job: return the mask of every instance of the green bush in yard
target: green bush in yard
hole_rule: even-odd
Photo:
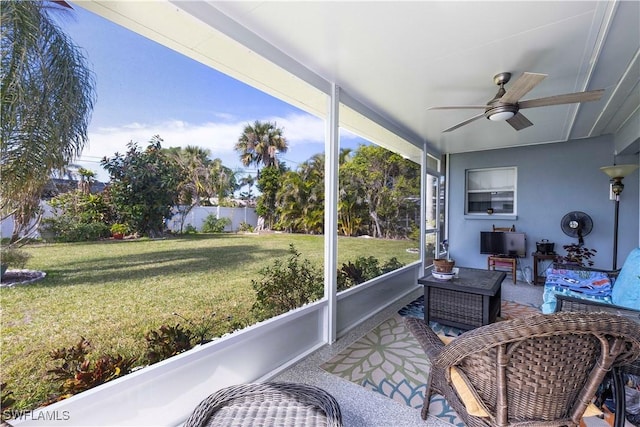
[[[372,256],[366,257],[360,256],[353,263],[350,261],[342,265],[337,274],[337,280],[338,292],[365,282],[381,275],[405,266],[394,256],[381,266],[379,266],[379,260]]]
[[[31,257],[31,254],[21,250],[9,247],[2,247],[0,254],[0,262],[4,265],[11,267],[14,267],[18,269],[23,269],[28,261]]]
[[[144,336],[147,343],[147,351],[144,357],[150,365],[188,350],[193,347],[192,341],[193,335],[191,331],[187,329],[183,329],[179,324],[172,326],[163,325],[157,330],[150,331]]]
[[[254,231],[254,227],[246,222],[244,222],[244,221],[240,223],[238,228],[238,232],[252,232]]]
[[[46,227],[55,233],[55,240],[59,242],[70,242],[93,241],[110,236],[110,230],[108,225],[104,223],[85,223],[73,220],[66,217],[60,217],[58,218],[50,218],[42,222],[46,224]]]
[[[323,272],[310,263],[308,259],[300,260],[301,255],[291,243],[289,249],[290,254],[285,263],[278,259],[274,261],[273,266],[261,268],[260,273],[264,278],[257,280],[252,280],[252,285],[257,294],[256,301],[253,305],[252,310],[263,319],[269,318],[289,311],[321,298],[324,293]]]
[[[224,217],[218,219],[215,215],[211,214],[205,218],[202,228],[203,233],[222,233],[227,226],[231,224],[231,219]]]
[[[102,194],[89,194],[77,189],[70,192],[61,194],[51,199],[50,203],[55,212],[55,216],[42,220],[42,227],[52,231],[55,235],[57,241],[68,242],[91,241],[110,236],[109,226],[107,225],[113,214]]]
[[[182,319],[190,328],[184,329],[179,323],[173,326],[163,325],[157,330],[149,331],[145,336],[147,347],[145,358],[149,364],[153,364],[188,350],[192,348],[196,345],[201,345],[211,341],[214,337],[214,331],[216,324],[216,312],[205,313],[198,319],[194,320],[183,316],[175,312],[172,314]],[[227,315],[226,322],[230,321],[232,317]]]
[[[59,382],[58,393],[52,395],[47,403],[52,403],[69,397],[129,373],[137,359],[136,357],[128,358],[121,355],[113,356],[105,353],[96,359],[92,359],[88,356],[91,352],[91,343],[82,337],[73,347],[56,349],[50,352],[51,359],[58,362],[57,366],[47,371],[54,381]]]
[[[404,264],[399,261],[396,257],[391,257],[386,263],[382,265],[381,270],[381,274],[387,273],[395,270],[400,268],[404,266]]]

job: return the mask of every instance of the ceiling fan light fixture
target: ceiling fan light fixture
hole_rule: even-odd
[[[500,112],[494,113],[489,115],[488,118],[493,121],[505,121],[511,118],[515,115],[515,113],[511,111],[502,111],[504,112]]]
[[[494,121],[505,121],[513,117],[518,111],[517,105],[506,105],[498,105],[490,108],[485,111],[485,115],[489,120]]]

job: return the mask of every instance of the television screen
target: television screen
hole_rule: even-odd
[[[480,247],[481,254],[500,255],[519,257],[526,257],[526,237],[525,233],[511,232],[481,232]]]
[[[481,232],[480,247],[480,253],[485,254],[494,255],[501,254],[503,250],[503,232]]]

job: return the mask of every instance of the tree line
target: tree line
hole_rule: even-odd
[[[124,224],[128,232],[155,237],[165,233],[165,222],[177,214],[184,219],[193,207],[201,205],[234,206],[238,201],[234,195],[246,185],[245,196],[251,194],[254,181],[258,196],[250,198],[267,229],[296,233],[319,234],[324,233],[324,154],[316,154],[294,170],[278,160],[276,154],[287,147],[283,132],[276,124],[257,122],[246,127],[235,148],[246,166],[255,164],[258,168],[257,177],[240,177],[218,159],[211,159],[209,150],[192,146],[163,148],[161,137],[153,136],[145,149],[130,141],[126,153],[103,158],[101,164],[110,173],[110,180],[102,194],[89,193],[92,177],[86,172],[72,196],[63,194],[52,199],[51,204],[61,219],[47,220],[58,227],[57,231],[83,241],[103,237],[110,224]],[[361,145],[355,150],[343,149],[340,154],[339,173],[338,233],[347,236],[367,235],[380,238],[408,238],[414,230],[419,213],[419,166],[380,147]],[[242,142],[257,129],[278,130],[280,149],[264,148],[272,154],[264,157],[254,148],[252,154]],[[87,222],[104,226],[87,227]],[[264,141],[264,147],[275,147]],[[261,135],[261,140],[268,141],[268,137]]]
[[[256,122],[245,127],[235,147],[244,166],[255,165],[258,169],[257,177],[246,176],[241,178],[218,159],[211,159],[209,150],[191,146],[184,148],[174,147],[162,149],[160,136],[154,136],[144,151],[135,143],[130,143],[128,153],[103,159],[102,163],[112,177],[106,191],[120,214],[116,221],[128,223],[132,229],[145,234],[155,235],[162,232],[163,220],[171,216],[172,207],[179,206],[181,216],[185,217],[191,208],[198,205],[234,205],[234,194],[242,188],[248,189],[240,197],[255,202],[257,214],[264,218],[265,228],[297,233],[320,234],[324,229],[324,154],[316,154],[294,170],[278,160],[277,154],[288,149],[284,131],[275,124]],[[409,236],[418,216],[419,166],[380,147],[362,145],[354,151],[342,149],[339,158],[339,195],[338,214],[339,234],[347,236],[367,235],[383,238],[404,238]],[[254,182],[259,194],[255,199],[251,196]],[[260,141],[259,145],[245,141]]]

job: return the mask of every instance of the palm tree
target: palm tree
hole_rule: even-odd
[[[19,235],[28,232],[29,222],[38,215],[40,195],[53,171],[63,168],[79,155],[87,141],[87,129],[95,99],[95,85],[93,76],[80,49],[57,27],[49,15],[52,11],[59,12],[70,10],[52,2],[7,0],[2,2],[0,21],[1,31],[1,112],[0,122],[2,179],[0,186],[0,207],[3,218],[13,214],[15,223],[11,242],[16,242]]]
[[[255,183],[255,177],[251,176],[252,175],[248,175],[246,176],[241,178],[239,182],[240,187],[247,185],[247,190],[246,192],[242,192],[240,195],[242,199],[248,201],[246,202],[250,202],[253,198],[252,188]]]
[[[209,166],[211,162],[209,158],[210,154],[210,150],[195,146],[189,145],[183,148],[179,147],[171,147],[163,150],[179,167],[184,173],[184,180],[180,185],[180,195],[181,203],[197,205],[202,198],[208,198],[212,196],[211,187],[211,178],[209,172]]]
[[[323,232],[324,218],[324,154],[316,154],[300,165],[297,171],[288,171],[282,175],[281,184],[276,196],[278,219],[278,226],[288,231],[318,234]]]
[[[78,189],[84,193],[88,195],[91,191],[91,186],[95,181],[96,173],[92,171],[85,168],[79,168],[78,171],[79,178],[78,185]]]
[[[211,162],[209,158],[210,154],[210,150],[195,146],[189,145],[183,148],[181,147],[170,147],[163,150],[171,160],[177,164],[179,169],[183,171],[183,179],[178,186],[178,203],[176,207],[180,223],[180,232],[183,231],[184,223],[188,214],[194,207],[199,205],[202,199],[209,200],[213,195],[209,166]]]
[[[259,168],[262,163],[265,167],[274,166],[278,167],[277,153],[285,153],[288,149],[288,145],[286,140],[283,136],[283,129],[277,127],[276,123],[255,121],[253,125],[250,124],[246,125],[235,146],[235,150],[240,152],[240,159],[245,167],[254,164]]]
[[[223,203],[224,199],[232,195],[238,187],[235,174],[231,169],[223,165],[221,159],[215,158],[209,166],[209,172],[211,176],[211,181],[213,192],[217,196],[219,205]]]

